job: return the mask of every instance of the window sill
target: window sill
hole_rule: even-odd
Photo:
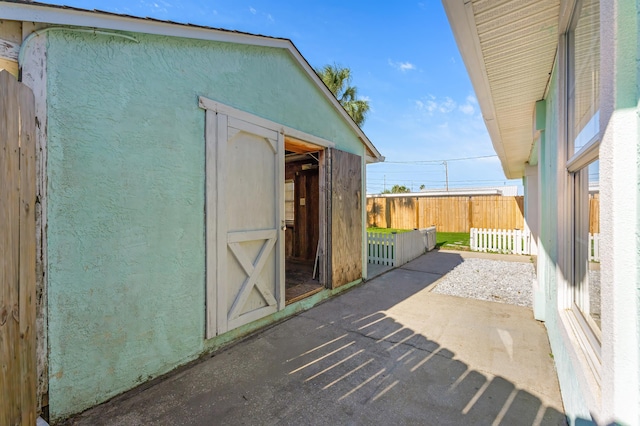
[[[601,409],[601,363],[590,343],[573,311],[569,310],[558,310],[560,332],[577,380],[585,400],[593,417],[597,422]]]

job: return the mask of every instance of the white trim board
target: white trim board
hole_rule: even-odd
[[[229,106],[209,99],[200,95],[199,100],[199,108],[224,114],[270,129],[279,129],[279,133],[307,142],[315,144],[325,148],[331,148],[335,147],[335,143],[313,135],[280,124],[275,122]]]
[[[48,197],[47,190],[47,116],[47,35],[34,39],[31,48],[24,57],[24,61],[22,65],[22,82],[32,89],[35,100],[35,116],[37,121],[36,132],[36,188],[38,201],[36,206],[36,287],[41,293],[41,300],[37,302],[36,326],[37,342],[37,399],[38,407],[42,407],[42,396],[47,393],[49,384],[47,375],[48,365],[48,273],[47,210]],[[28,33],[37,29],[37,25],[25,22],[22,27],[23,39],[27,37]]]

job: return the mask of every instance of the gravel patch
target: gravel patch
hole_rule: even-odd
[[[443,294],[516,305],[528,307],[532,307],[532,288],[535,272],[533,264],[528,262],[511,262],[483,259],[469,258],[441,278],[432,292]]]
[[[601,327],[601,295],[600,274],[600,270],[589,270],[588,275],[589,297],[589,303],[590,315],[599,327]]]

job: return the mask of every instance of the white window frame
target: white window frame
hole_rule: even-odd
[[[559,294],[559,305],[561,316],[565,321],[568,331],[574,337],[570,339],[575,343],[578,357],[589,366],[596,384],[600,387],[601,353],[601,341],[600,330],[594,330],[593,326],[576,305],[575,282],[576,260],[575,226],[584,226],[576,216],[576,206],[585,200],[579,197],[588,196],[588,177],[586,182],[587,191],[580,194],[576,193],[576,182],[583,177],[579,176],[580,171],[587,170],[590,164],[599,159],[599,150],[602,133],[602,128],[578,151],[574,153],[574,124],[572,107],[569,95],[573,82],[571,50],[572,34],[577,24],[575,11],[584,4],[579,0],[570,0],[565,3],[565,10],[569,11],[560,40],[559,57],[561,64],[561,81],[559,87],[559,92],[562,102],[560,117],[564,117],[564,124],[559,142],[559,157],[563,163],[559,177],[563,183],[564,200],[559,221],[559,234],[564,236],[564,244],[559,245],[559,264],[562,265],[564,288]]]
[[[287,226],[295,226],[295,216],[296,212],[295,199],[295,183],[294,179],[286,179],[285,182],[284,194],[285,206],[285,221]],[[287,208],[289,205],[292,216],[290,218],[288,214],[289,210]],[[291,185],[292,187],[291,191],[287,191],[287,185]]]

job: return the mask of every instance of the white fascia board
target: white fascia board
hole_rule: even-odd
[[[383,162],[385,161],[385,157],[381,156],[377,157],[372,157],[372,156],[367,154],[365,158],[366,162],[366,164],[373,164]]]
[[[360,128],[347,113],[290,40],[210,28],[202,28],[185,24],[166,22],[142,18],[90,11],[21,3],[1,2],[2,6],[0,10],[0,19],[43,23],[57,25],[98,28],[137,33],[142,33],[241,44],[286,49],[295,59],[338,112],[347,122],[363,143],[376,158],[382,158],[380,153]]]
[[[452,31],[470,78],[489,134],[495,151],[500,159],[505,176],[509,179],[522,177],[510,170],[501,136],[499,130],[494,106],[477,30],[471,0],[442,0]]]
[[[281,48],[287,48],[291,41],[287,40],[214,29],[202,28],[187,25],[119,15],[113,14],[28,4],[22,3],[2,2],[2,8],[0,12],[0,19],[34,22],[48,24],[109,29],[113,30],[188,38]]]

